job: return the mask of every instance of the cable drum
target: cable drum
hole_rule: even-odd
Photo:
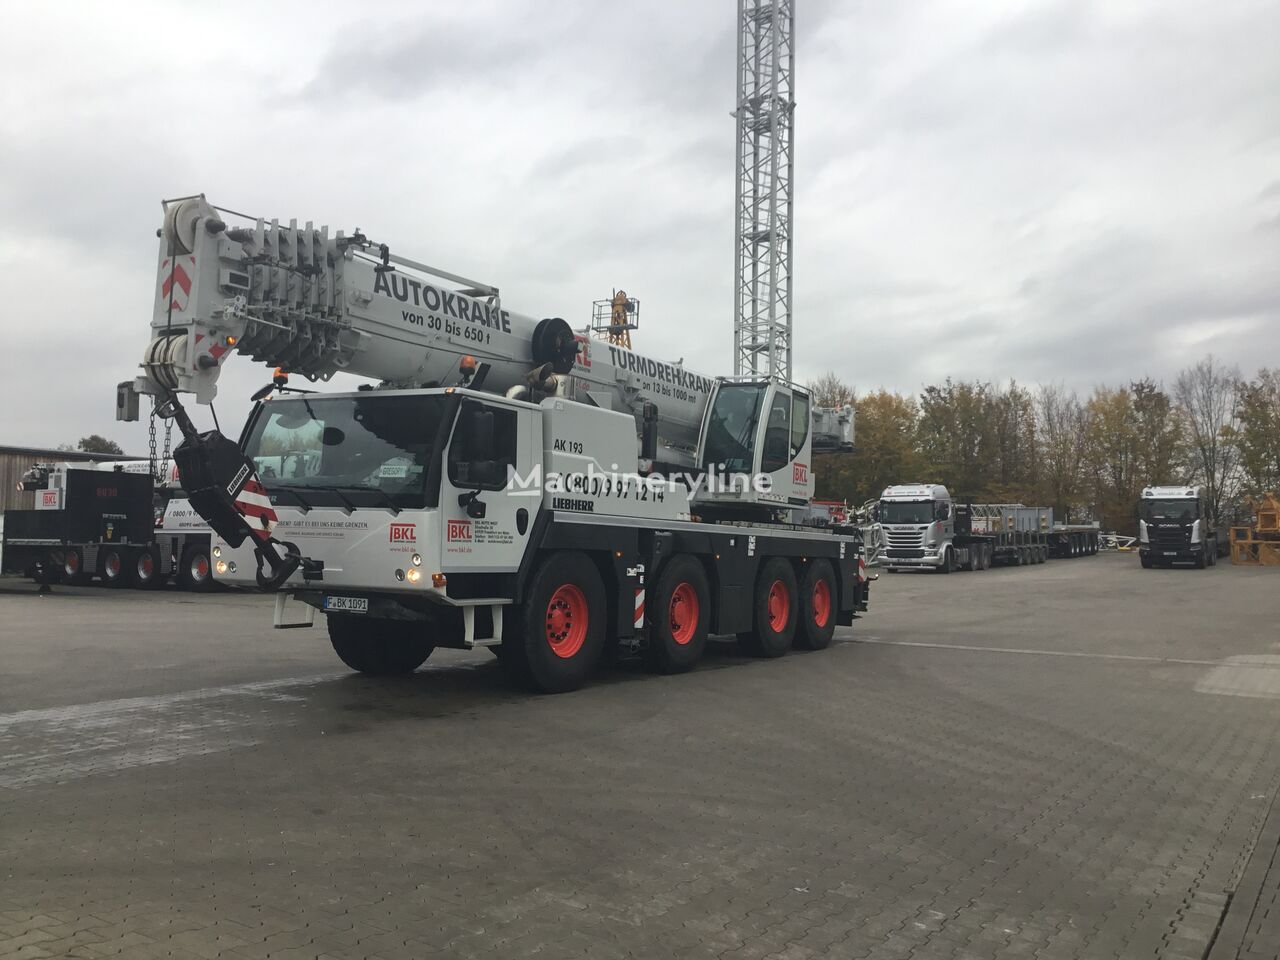
[[[180,366],[186,354],[188,338],[185,333],[169,337],[159,337],[153,340],[145,352],[143,365],[148,378],[164,388],[176,391],[179,387]]]
[[[193,197],[168,206],[165,211],[163,230],[164,237],[169,243],[175,255],[186,255],[192,253],[195,247],[196,230],[200,219],[213,212],[202,197]]]

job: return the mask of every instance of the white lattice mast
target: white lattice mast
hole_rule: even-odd
[[[794,0],[739,0],[737,143],[735,323],[735,375],[777,376],[792,379],[792,244],[794,68]]]

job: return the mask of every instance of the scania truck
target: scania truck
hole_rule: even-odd
[[[1054,524],[1052,509],[1019,504],[990,504],[954,502],[947,488],[939,484],[900,484],[884,489],[877,510],[886,545],[882,564],[891,572],[906,569],[927,569],[946,574],[958,570],[981,571],[995,565],[1036,565],[1052,558],[1067,558],[1095,554],[1098,546],[1098,525]]]
[[[1141,565],[1145,570],[1157,566],[1170,566],[1176,563],[1190,563],[1199,569],[1215,565],[1220,552],[1227,542],[1215,524],[1204,486],[1165,486],[1144,487],[1138,506],[1139,518],[1138,550]]]

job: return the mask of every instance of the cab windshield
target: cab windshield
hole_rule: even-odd
[[[880,522],[890,524],[920,524],[931,523],[933,519],[933,501],[902,502],[880,501]]]
[[[448,399],[439,395],[405,395],[370,393],[367,397],[292,397],[265,402],[259,411],[245,445],[245,452],[253,461],[263,484],[280,502],[303,506],[386,507],[397,509],[422,509],[426,504],[426,481]]]
[[[1198,515],[1197,501],[1193,499],[1154,499],[1143,501],[1144,513],[1147,520],[1187,520],[1196,519]]]
[[[766,388],[766,384],[722,384],[716,393],[709,421],[703,464],[704,470],[720,466],[726,473],[751,473],[754,468],[754,451],[756,431]]]

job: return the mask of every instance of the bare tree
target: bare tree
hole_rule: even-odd
[[[1037,427],[1041,483],[1056,516],[1069,521],[1081,499],[1086,450],[1087,420],[1084,407],[1074,391],[1069,392],[1060,384],[1047,384],[1040,387],[1036,396]]]
[[[1186,416],[1189,430],[1192,475],[1205,485],[1214,518],[1220,517],[1225,502],[1234,495],[1239,479],[1237,471],[1239,452],[1234,440],[1241,376],[1237,366],[1226,367],[1209,355],[1194,365],[1180,372],[1174,384],[1174,397]]]
[[[812,396],[815,405],[825,407],[835,407],[856,403],[856,390],[853,386],[846,383],[834,372],[828,371],[816,379],[808,382],[807,386]]]

